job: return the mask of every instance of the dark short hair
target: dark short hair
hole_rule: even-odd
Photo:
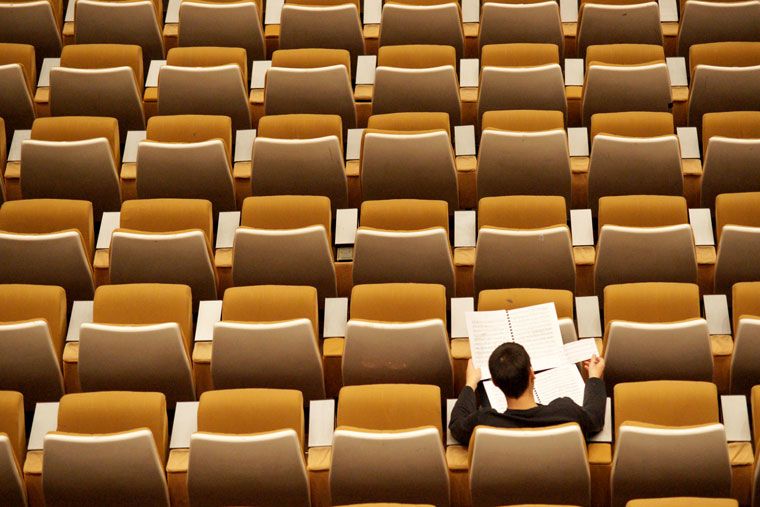
[[[531,364],[529,356],[524,347],[516,343],[509,342],[501,345],[494,350],[489,359],[489,368],[492,378],[493,383],[503,391],[508,398],[518,398],[525,392],[529,385]]]

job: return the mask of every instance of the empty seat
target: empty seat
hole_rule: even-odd
[[[168,50],[166,65],[161,68],[158,83],[158,111],[160,115],[193,114],[230,116],[233,130],[250,128],[251,122],[248,100],[248,66],[246,52],[244,48],[210,47],[182,47]]]
[[[701,315],[699,288],[695,283],[644,282],[607,285],[604,290],[604,324],[606,329],[613,321],[623,321],[647,323],[663,323],[699,319]]]
[[[21,151],[21,191],[24,198],[51,198],[87,200],[92,202],[95,221],[99,221],[103,211],[118,211],[121,206],[121,193],[117,168],[121,164],[119,128],[118,122],[115,118],[69,116],[36,119],[32,126],[31,139],[23,141]]]
[[[589,125],[592,115],[596,113],[630,111],[657,111],[668,112],[671,101],[670,79],[662,46],[646,44],[611,44],[591,46],[587,49],[585,78],[581,108],[583,125]]]
[[[373,91],[373,114],[379,114],[403,112],[448,112],[450,125],[459,125],[461,121],[461,106],[456,68],[457,62],[455,49],[451,46],[429,45],[382,46],[378,52],[378,60]]]
[[[159,0],[143,0],[132,2],[101,0],[82,0],[82,2],[77,1],[74,13],[76,44],[106,43],[119,44],[133,44],[141,47],[146,62],[156,59],[164,59],[164,49],[162,33],[163,27],[163,2]]]
[[[198,406],[197,431],[191,436],[187,476],[190,505],[255,505],[273,507],[282,505],[309,506],[309,487],[304,460],[304,426],[303,401],[299,391],[264,389],[235,389],[207,392],[202,395]]]
[[[362,24],[359,16],[360,6],[358,1],[331,0],[326,2],[322,0],[287,0],[283,6],[280,18],[280,30],[279,49],[288,49],[318,48],[347,50],[351,56],[351,68],[355,71],[358,56],[365,54],[365,49]]]
[[[569,151],[562,111],[523,110],[507,111],[488,111],[483,116],[481,125],[482,131],[478,156],[477,181],[478,198],[507,195],[560,195],[565,198],[567,208],[571,207],[571,177]]]
[[[749,395],[753,386],[760,384],[760,370],[757,365],[756,359],[760,345],[760,282],[741,282],[734,285],[732,289],[732,302],[733,326],[735,337],[734,352],[732,358],[729,390],[733,394]]]
[[[591,116],[591,153],[588,178],[588,201],[593,213],[597,212],[599,198],[606,196],[625,195],[683,195],[683,181],[679,141],[674,132],[672,115],[668,113],[646,112],[623,112],[619,113],[598,113]]]
[[[760,42],[718,42],[720,43],[698,44],[689,48],[689,64],[691,76],[690,92],[688,108],[688,125],[701,127],[703,115],[713,112],[734,111],[760,111]],[[760,4],[756,7],[760,10]]]
[[[348,194],[343,152],[343,130],[340,115],[293,114],[264,116],[259,121],[252,154],[252,164],[255,168],[251,179],[253,196],[289,195],[321,195],[329,198],[333,211],[348,207]]]
[[[430,384],[438,386],[445,397],[452,395],[453,374],[446,320],[446,301],[445,286],[431,284],[390,284],[354,285],[351,300],[351,319],[347,324],[342,366],[343,385],[390,383],[405,383]]]
[[[401,0],[387,3],[383,7],[380,25],[379,46],[387,46],[417,44],[426,44],[448,46],[455,47],[458,59],[463,56],[464,48],[464,37],[462,23],[461,9],[458,2],[450,0]]]
[[[299,390],[306,402],[326,397],[319,343],[317,290],[313,287],[273,285],[254,286],[230,288],[225,292],[222,309],[222,322],[215,325],[211,361],[211,373],[215,390],[246,387],[261,387]]]
[[[57,431],[46,434],[44,442],[42,473],[42,484],[46,505],[55,506],[91,504],[95,503],[116,504],[140,503],[142,505],[169,506],[169,498],[164,469],[166,453],[168,424],[164,396],[159,393],[115,392],[70,394],[61,398],[58,414]]]
[[[165,396],[169,407],[173,407],[177,401],[191,401],[195,399],[190,361],[192,330],[192,298],[190,287],[183,285],[157,284],[101,285],[94,295],[93,322],[83,324],[80,331],[79,356],[79,380],[83,391],[99,391],[118,390],[162,392]]]
[[[216,300],[216,281],[211,244],[213,240],[212,207],[210,201],[191,199],[147,199],[126,201],[122,206],[120,218],[120,227],[113,232],[110,248],[110,281],[114,284],[137,283],[170,283],[187,285],[191,287],[194,304],[201,300]]]
[[[65,289],[69,301],[91,299],[94,291],[91,261],[93,255],[94,241],[92,204],[87,201],[48,199],[30,199],[4,202],[0,209],[0,256],[4,260],[0,264],[0,282],[61,286]]]
[[[475,294],[487,289],[520,288],[537,288],[575,290],[575,267],[569,229],[566,224],[566,213],[565,200],[558,196],[509,196],[484,198],[479,202],[478,226],[479,230],[474,271]]]
[[[25,440],[25,422],[23,397],[20,393],[12,391],[0,391],[0,498],[5,506],[14,507],[23,507],[27,505],[26,492],[24,484],[21,465],[24,458]]]
[[[139,199],[170,198],[206,199],[211,202],[215,213],[235,210],[235,196],[231,166],[232,127],[230,118],[226,116],[195,115],[153,116],[148,122],[145,142],[139,144],[137,150],[137,172],[136,183],[137,195]]]
[[[264,98],[265,115],[299,114],[303,113],[340,115],[344,129],[356,127],[356,114],[351,83],[351,57],[347,50],[339,49],[326,49],[311,48],[307,49],[277,50],[272,54],[272,67],[267,71]]]
[[[515,429],[478,427],[473,434],[470,455],[470,485],[473,506],[492,506],[519,503],[545,503],[590,505],[590,474],[584,438],[579,426],[573,423],[547,428]]]
[[[451,143],[448,115],[444,113],[396,113],[370,116],[368,128],[363,131],[360,170],[363,200],[401,199],[406,198],[446,200],[451,210],[459,208],[457,177],[454,150]]]
[[[481,7],[480,24],[478,35],[478,43],[480,48],[492,44],[515,43],[549,43],[557,45],[560,49],[560,54],[563,54],[564,41],[559,6],[555,1],[539,1],[541,2],[522,3],[484,2]]]
[[[733,111],[732,112],[708,113],[703,116],[702,129],[702,144],[705,155],[701,191],[701,206],[714,209],[716,196],[725,193],[751,191],[760,191],[760,179],[754,168],[760,164],[760,111]]]
[[[625,507],[684,507],[688,506],[697,507],[738,507],[739,504],[737,500],[733,499],[705,498],[687,497],[675,497],[671,498],[644,499],[630,500]]]
[[[354,285],[360,284],[398,282],[435,283],[445,286],[448,298],[454,296],[454,270],[451,250],[448,237],[448,207],[444,201],[400,200],[366,201],[362,204],[360,226],[357,232],[354,255],[353,278]]]
[[[695,255],[693,234],[688,221],[686,203],[684,197],[668,196],[616,196],[600,198],[599,203],[599,236],[594,274],[596,294],[601,297],[606,285],[635,282],[676,282],[697,283],[697,264]]]
[[[321,196],[269,196],[247,198],[243,204],[240,227],[236,231],[233,250],[232,275],[233,282],[235,286],[272,284],[279,285],[306,285],[317,288],[320,308],[325,297],[336,297],[337,285],[331,243],[331,215],[329,198]]]
[[[562,71],[559,65],[559,47],[553,44],[522,44],[514,43],[490,45],[482,47],[481,74],[478,101],[478,120],[482,119],[485,112],[496,110],[539,110],[562,111],[566,117],[567,108]]]
[[[179,8],[178,41],[179,47],[203,46],[241,48],[246,51],[248,65],[253,60],[263,60],[265,55],[265,45],[262,26],[263,3],[259,0],[241,1],[242,2],[222,0],[209,2],[199,1],[182,1]]]
[[[677,495],[711,497],[729,497],[731,487],[731,470],[723,427],[719,424],[717,390],[714,384],[705,382],[669,381],[653,381],[618,384],[614,389],[614,401],[616,448],[612,468],[612,505],[622,507],[632,498],[647,498]],[[692,465],[698,462],[700,466],[696,468]]]
[[[716,236],[718,240],[718,255],[715,268],[715,293],[730,296],[732,286],[737,282],[750,281],[760,281],[760,270],[756,260],[760,252],[760,195],[757,191],[748,193],[723,194],[718,196],[716,200]]]
[[[378,501],[418,503],[427,502],[437,505],[449,505],[449,480],[442,444],[440,390],[434,386],[380,384],[382,385],[351,386],[342,388],[338,399],[337,429],[334,436],[329,478],[331,498],[334,505]]]
[[[103,44],[66,45],[61,54],[60,67],[53,67],[50,72],[50,108],[53,116],[102,116],[115,118],[119,121],[120,139],[125,139],[127,130],[144,130],[145,124],[142,101],[144,82],[142,49],[135,45]]]
[[[13,132],[18,129],[30,129],[35,117],[33,97],[36,86],[36,72],[35,49],[32,45],[20,44],[0,43],[0,85],[3,91],[2,98],[0,98],[0,116],[4,121],[5,135],[9,143],[12,138]],[[0,16],[9,9],[16,9],[19,4],[13,3],[9,4],[0,3]],[[1,26],[14,26],[4,24]]]
[[[756,29],[760,20],[760,3],[753,1],[712,1],[690,0],[681,4],[681,17],[677,42],[679,55],[688,57],[691,46],[697,44],[730,41],[760,41],[760,35]]]
[[[652,1],[632,0],[615,1],[581,0],[578,15],[578,31],[577,42],[580,56],[585,56],[587,47],[592,45],[611,44],[642,44],[663,45],[663,36],[660,24],[660,9],[658,4]]]
[[[63,17],[63,2],[56,0],[19,2],[11,0],[0,2],[0,24],[3,28],[0,38],[0,43],[6,43],[27,44],[33,46],[37,56],[37,63],[41,65],[43,58],[59,57],[62,45],[61,28]]]
[[[21,393],[29,410],[33,409],[37,402],[55,402],[63,395],[64,389],[61,368],[61,358],[66,331],[66,293],[61,287],[37,285],[23,285],[9,284],[0,286],[0,389],[17,391]]]

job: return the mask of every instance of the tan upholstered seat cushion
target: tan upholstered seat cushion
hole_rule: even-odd
[[[441,417],[440,390],[437,386],[404,384],[376,384],[378,385],[346,386],[340,390],[338,403],[337,426],[347,426],[371,430],[400,430],[432,425],[441,431]]]
[[[132,69],[137,83],[138,90],[142,91],[144,84],[143,63],[142,50],[140,46],[134,45],[110,44],[78,44],[64,46],[61,55],[61,66],[66,67],[84,69],[98,69],[128,66]]]
[[[714,136],[718,136],[743,139],[760,139],[760,111],[731,111],[729,112],[719,112],[707,113],[703,115],[702,124],[702,133],[703,151],[707,147],[709,139]]]
[[[186,351],[190,354],[192,345],[193,335],[192,294],[189,286],[176,284],[141,283],[117,285],[102,285],[95,291],[93,314],[93,322],[103,324],[134,325],[142,325],[174,322],[178,324],[183,335]]]
[[[248,67],[246,50],[242,48],[220,47],[176,47],[169,50],[167,54],[167,65],[183,67],[209,67],[233,64],[237,65],[240,69],[243,82],[247,87],[248,79]]]
[[[160,459],[165,462],[166,456],[168,427],[165,397],[162,393],[114,391],[82,393],[64,395],[60,401],[57,431],[69,433],[88,434],[100,434],[121,432],[141,428],[149,428],[153,434]]]
[[[0,65],[17,64],[21,65],[31,96],[37,84],[35,52],[34,46],[26,44],[4,43],[0,43]]]
[[[25,447],[25,419],[23,397],[20,392],[10,391],[0,391],[0,434],[3,433],[7,434],[9,439],[18,463],[22,463]]]
[[[305,318],[312,322],[315,338],[319,338],[317,291],[314,287],[306,286],[261,285],[257,286],[233,287],[227,289],[224,294],[222,313],[222,320],[227,321],[252,322],[274,322]]]
[[[213,236],[212,207],[210,201],[197,199],[141,199],[125,201],[121,206],[120,228],[136,231],[159,233],[165,233],[199,229],[205,233],[210,249]]]
[[[592,45],[587,48],[586,59],[586,68],[593,64],[620,65],[639,65],[648,64],[656,62],[665,62],[665,56],[663,47],[658,45],[640,44],[610,44],[608,45]]]
[[[736,499],[714,498],[675,497],[673,498],[639,499],[628,501],[625,507],[738,507],[739,503]]]
[[[403,112],[401,113],[394,113],[374,115],[370,116],[368,122],[368,130],[373,130],[407,132],[439,130],[445,130],[450,137],[450,125],[448,113],[442,112]]]
[[[249,434],[266,432],[289,428],[296,432],[303,447],[304,442],[304,428],[303,399],[301,391],[286,389],[226,389],[228,390],[207,391],[201,395],[198,410],[198,431],[206,432],[236,434]]]
[[[285,0],[285,4],[301,5],[318,7],[323,6],[331,6],[348,4],[352,4],[356,6],[358,11],[360,8],[359,0]]]
[[[405,199],[366,201],[362,202],[360,217],[360,226],[386,230],[405,231],[418,230],[435,227],[444,227],[448,235],[448,204],[444,201]]]
[[[522,288],[509,289],[489,290],[481,291],[478,298],[478,311],[508,310],[552,302],[555,304],[558,318],[573,318],[573,293],[565,290]]]
[[[245,198],[241,214],[241,226],[265,229],[291,229],[307,227],[315,225],[324,225],[329,241],[331,237],[331,210],[329,198],[322,196],[258,196]]]
[[[451,46],[431,45],[399,45],[395,46],[384,46],[379,48],[378,53],[378,66],[383,66],[416,69],[422,69],[450,65],[456,67],[456,53],[455,48]]]
[[[67,303],[65,290],[61,287],[55,286],[15,284],[1,284],[0,289],[0,322],[10,322],[43,319],[47,322],[54,348],[60,357],[63,348],[67,327]]]
[[[275,50],[272,56],[272,67],[299,68],[316,68],[337,65],[341,65],[345,66],[350,76],[351,68],[351,63],[350,54],[347,50],[339,49],[306,48],[306,49]]]
[[[735,225],[751,227],[760,227],[760,192],[748,192],[744,193],[721,194],[716,199],[716,215],[717,237],[719,241],[724,225]]]
[[[727,67],[742,67],[760,65],[760,42],[712,42],[714,43],[696,44],[689,47],[689,59],[690,71],[692,76],[698,64]]]
[[[35,118],[31,131],[31,139],[56,142],[65,141],[77,141],[103,137],[107,139],[112,148],[115,167],[119,167],[121,163],[119,129],[118,120],[114,118],[87,116],[62,116],[58,117]]]
[[[94,230],[92,204],[88,201],[55,199],[28,199],[5,202],[0,209],[0,230],[13,233],[42,234],[71,230],[77,230],[82,238],[85,251],[91,259],[94,243]]]
[[[342,149],[343,143],[343,129],[341,117],[337,115],[317,114],[289,114],[285,115],[270,115],[260,118],[257,130],[257,136],[261,137],[281,139],[311,139],[333,135],[337,137]]]
[[[218,139],[223,141],[227,155],[228,161],[232,161],[231,155],[232,143],[232,126],[230,117],[214,115],[169,115],[165,116],[153,116],[147,121],[146,140],[168,143],[190,143]]]
[[[478,228],[487,227],[494,227],[516,229],[531,229],[549,227],[566,224],[567,220],[565,201],[562,196],[503,196],[499,197],[488,197],[480,200],[478,210]]]
[[[382,283],[378,284],[365,284],[353,286],[350,303],[350,314],[352,319],[391,322],[409,322],[432,319],[440,319],[446,325],[446,294],[444,285],[416,283]]]
[[[737,329],[739,320],[742,316],[751,316],[760,318],[760,282],[740,282],[735,284],[732,289],[732,302],[733,328],[735,333]]]
[[[497,110],[495,111],[488,111],[484,113],[482,121],[482,129],[496,129],[521,132],[534,132],[559,129],[564,130],[564,114],[560,111],[536,110]]]
[[[634,112],[598,113],[591,116],[591,140],[599,133],[618,136],[637,137],[651,137],[675,134],[674,120],[672,113],[658,112]]]
[[[491,66],[500,67],[514,67],[537,66],[551,64],[559,64],[559,49],[557,45],[553,44],[519,43],[512,43],[510,44],[503,44],[485,45],[482,49],[481,67]]]
[[[607,285],[604,290],[604,311],[605,325],[614,320],[657,323],[681,321],[701,317],[699,291],[697,284],[680,283],[652,282],[650,283],[635,283]]]
[[[631,421],[668,426],[689,426],[719,422],[717,389],[714,383],[687,381],[650,381],[646,382],[620,383],[614,387],[614,408],[615,440],[618,436],[620,425],[627,421]]]
[[[654,227],[674,225],[688,223],[688,212],[686,200],[680,196],[633,195],[629,196],[610,196],[599,198],[598,228],[599,232],[605,224],[632,227]]]

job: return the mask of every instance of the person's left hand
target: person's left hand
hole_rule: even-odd
[[[466,377],[466,385],[475,390],[479,381],[481,380],[481,368],[475,368],[473,364],[472,359],[470,359],[467,364]]]

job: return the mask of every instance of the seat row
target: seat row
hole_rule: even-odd
[[[320,423],[311,418],[307,429],[300,392],[266,389],[223,390],[206,393],[182,415],[176,414],[170,443],[165,400],[159,393],[115,392],[68,394],[34,419],[39,428],[29,436],[29,452],[25,452],[23,400],[20,394],[3,390],[0,445],[3,449],[3,490],[6,505],[58,505],[129,501],[147,505],[181,504],[189,499],[191,505],[342,505],[377,501],[476,506],[547,502],[580,505],[671,505],[666,499],[653,503],[628,503],[632,499],[671,496],[735,498],[748,505],[753,484],[752,442],[730,442],[719,417],[719,401],[714,385],[702,382],[663,381],[619,384],[614,391],[610,442],[585,442],[577,424],[530,430],[477,428],[468,448],[446,440],[438,388],[433,386],[380,384],[342,388],[335,418],[332,403],[322,411]],[[672,505],[718,506],[737,503],[690,499]],[[753,408],[758,403],[758,388],[752,395]],[[18,463],[25,462],[22,478]]]

